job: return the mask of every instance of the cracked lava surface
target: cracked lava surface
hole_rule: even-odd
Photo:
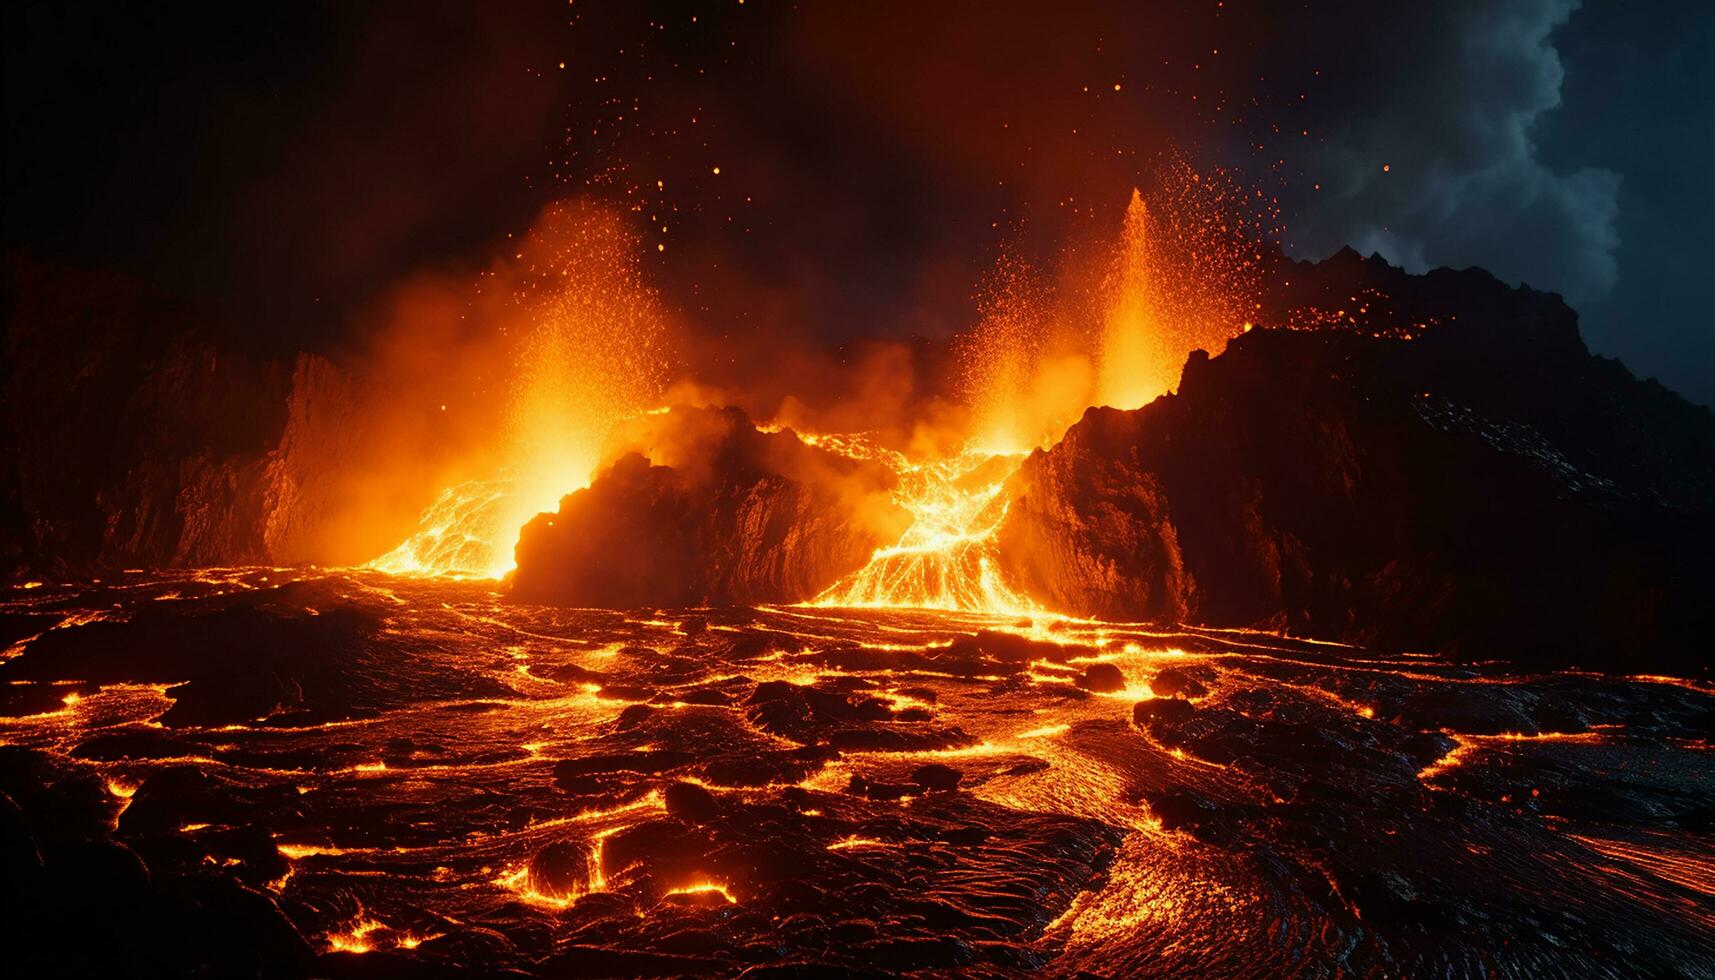
[[[490,583],[261,568],[125,575],[99,584],[12,589],[0,606],[0,779],[8,844],[34,843],[42,916],[135,916],[126,956],[140,974],[206,970],[364,977],[509,970],[548,976],[907,970],[1114,975],[1709,975],[1715,958],[1715,690],[1695,680],[1582,673],[1526,674],[1254,633],[907,609],[566,610],[506,602]],[[24,967],[72,973],[101,953],[64,944],[23,955]],[[183,941],[219,928],[246,937],[227,944]]]

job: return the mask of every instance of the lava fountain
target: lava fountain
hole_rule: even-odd
[[[1138,408],[1173,385],[1175,365],[1163,355],[1170,338],[1164,334],[1149,256],[1148,209],[1140,192],[1134,189],[1126,211],[1110,285],[1101,353],[1100,394],[1106,405],[1124,409]]]
[[[1259,244],[1274,215],[1272,202],[1225,172],[1200,173],[1182,160],[1164,166],[1148,199],[1134,188],[1099,287],[1098,370],[1096,404],[1132,410],[1175,388],[1186,355],[1197,348],[1216,354],[1255,316],[1262,277],[1269,254]]]
[[[513,547],[520,527],[537,513],[553,509],[561,496],[587,484],[600,459],[602,444],[615,423],[652,407],[661,394],[665,376],[665,317],[656,293],[642,279],[639,241],[620,212],[587,202],[561,202],[544,213],[508,266],[489,277],[511,288],[506,313],[494,326],[508,352],[501,382],[509,386],[496,457],[487,462],[488,474],[448,486],[422,514],[416,532],[373,565],[383,571],[499,578],[513,567]]]
[[[1174,388],[1185,357],[1196,347],[1218,350],[1243,328],[1245,304],[1254,294],[1261,255],[1253,238],[1259,222],[1243,212],[1243,198],[1221,174],[1209,179],[1180,163],[1162,172],[1156,209],[1134,188],[1117,237],[1097,249],[1108,261],[1094,282],[1067,272],[1059,291],[1018,255],[1003,254],[981,293],[977,326],[955,342],[962,368],[963,398],[970,411],[969,434],[956,452],[919,461],[853,437],[820,437],[823,447],[883,462],[899,477],[893,498],[914,520],[899,542],[877,550],[868,565],[816,597],[817,606],[909,607],[1011,614],[1041,613],[1042,606],[1001,573],[993,534],[1007,512],[1006,483],[1029,452],[1054,444],[1090,404],[1135,408]],[[1094,330],[1083,319],[1091,308],[1101,311]]]

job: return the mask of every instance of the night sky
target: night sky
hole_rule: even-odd
[[[1205,2],[1156,11],[1057,3],[577,3],[227,6],[198,12],[131,4],[14,3],[5,15],[5,246],[53,262],[135,274],[185,301],[231,339],[267,353],[338,345],[393,286],[418,274],[476,274],[549,200],[589,192],[633,208],[666,300],[703,334],[742,350],[785,334],[828,345],[866,336],[946,336],[971,322],[973,289],[1001,248],[1048,251],[1117,222],[1130,190],[1169,158],[1224,172],[1262,193],[1289,253],[1319,259],[1347,242],[1413,268],[1480,265],[1508,280],[1562,292],[1581,312],[1589,344],[1705,404],[1715,404],[1715,329],[1705,297],[1715,205],[1715,4],[1522,0],[1397,4]]]

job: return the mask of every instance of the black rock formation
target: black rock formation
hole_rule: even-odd
[[[806,445],[792,431],[761,433],[739,409],[676,409],[662,416],[649,438],[650,458],[630,452],[596,476],[590,487],[564,497],[556,513],[539,515],[522,529],[511,591],[520,599],[587,606],[738,604],[809,599],[865,563],[876,548],[898,539],[910,519],[887,495],[893,479],[889,470]]]
[[[1421,278],[1347,251],[1321,264],[1293,266],[1267,305],[1288,324],[1239,336],[1216,358],[1198,350],[1185,365],[1179,390],[1133,412],[1093,407],[1056,447],[1033,454],[1014,477],[998,539],[1006,572],[1048,605],[1070,613],[1234,626],[1263,625],[1368,645],[1529,660],[1617,665],[1695,660],[1715,624],[1715,561],[1715,416],[1584,348],[1573,312],[1554,295],[1507,287],[1482,272],[1439,270]],[[1307,316],[1305,304],[1321,301],[1350,308]]]
[[[327,553],[323,530],[345,469],[361,455],[351,422],[361,411],[357,381],[326,358],[306,354],[284,359],[247,357],[202,338],[192,319],[142,283],[109,274],[56,268],[12,255],[4,263],[5,356],[0,385],[0,574],[60,577],[100,575],[124,569],[246,564],[292,564],[353,558]]]

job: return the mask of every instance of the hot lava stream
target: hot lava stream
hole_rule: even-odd
[[[0,776],[44,862],[22,872],[35,891],[22,916],[134,916],[127,956],[140,973],[240,973],[261,954],[278,974],[360,975],[398,969],[387,961],[547,976],[737,973],[750,968],[1229,975],[1341,972],[1465,976],[1698,974],[1715,953],[1708,805],[1715,783],[1708,742],[1715,692],[1673,678],[1507,673],[1240,631],[1175,629],[952,610],[800,607],[612,612],[510,604],[486,581],[235,569],[125,576],[89,586],[14,589],[5,597]],[[10,954],[22,974],[75,973],[104,954],[71,946]],[[217,907],[227,935],[264,939],[206,941]]]
[[[914,608],[1014,614],[1041,613],[1040,606],[1005,582],[993,561],[994,531],[1006,511],[1000,493],[1024,454],[968,448],[940,458],[917,462],[896,451],[879,448],[859,436],[809,436],[804,440],[855,459],[880,459],[893,470],[899,481],[892,497],[912,518],[899,542],[878,550],[865,567],[825,591],[811,604],[825,607]]]

